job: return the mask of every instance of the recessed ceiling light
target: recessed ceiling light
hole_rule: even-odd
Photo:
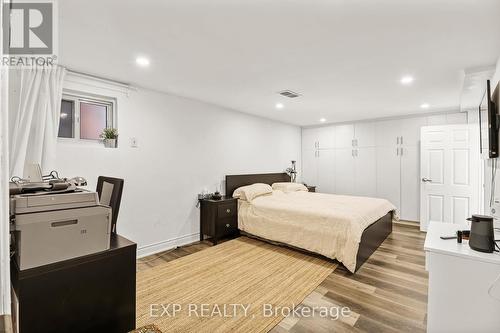
[[[148,58],[142,57],[137,57],[136,60],[136,64],[142,67],[146,67],[149,66],[150,62]]]
[[[411,84],[414,80],[415,79],[411,76],[405,76],[403,77],[402,77],[400,81],[402,85],[407,85]]]
[[[326,122],[326,119],[324,118],[322,118],[318,121],[322,122]]]
[[[423,109],[428,109],[430,106],[428,103],[424,103],[419,106]]]
[[[284,108],[284,105],[282,103],[278,103],[274,106],[278,109],[280,109]]]

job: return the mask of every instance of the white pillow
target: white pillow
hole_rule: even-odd
[[[280,190],[286,193],[300,191],[308,191],[307,187],[302,184],[298,183],[286,182],[278,182],[272,184],[272,189],[275,190]]]
[[[270,185],[261,183],[256,183],[254,184],[237,188],[233,193],[233,197],[248,201],[252,201],[255,198],[259,196],[268,194],[272,193],[272,188]]]

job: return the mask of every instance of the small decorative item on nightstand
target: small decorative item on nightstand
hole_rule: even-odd
[[[296,170],[296,162],[297,161],[293,160],[291,162],[291,167],[290,167],[286,169],[286,173],[290,176],[291,180],[291,182],[296,182],[297,171]]]
[[[223,197],[217,200],[211,199],[204,199],[200,200],[201,205],[200,212],[200,241],[204,240],[204,235],[211,236],[213,245],[216,245],[219,239],[228,236],[238,234],[238,227],[237,198],[227,197]]]

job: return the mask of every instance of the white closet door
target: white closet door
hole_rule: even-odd
[[[376,197],[377,193],[376,188],[377,181],[376,164],[377,164],[376,157],[376,147],[362,147],[357,149],[356,156],[354,159],[355,163],[355,195],[361,196]]]
[[[399,142],[404,146],[411,146],[418,145],[420,138],[420,128],[427,125],[427,117],[415,117],[413,118],[401,119],[401,132],[402,142]]]
[[[317,161],[318,175],[317,182],[311,185],[316,185],[317,187],[316,191],[323,193],[335,193],[335,155],[334,150],[318,150],[317,155]]]
[[[420,203],[420,150],[418,145],[411,146],[407,146],[400,149],[402,153],[401,160],[401,207],[400,216],[402,220],[416,221],[420,221],[419,215]]]
[[[311,185],[316,185],[318,180],[317,154],[317,150],[307,149],[302,150],[302,175],[301,180],[305,183]]]
[[[317,129],[318,147],[320,149],[333,149],[335,145],[335,127],[333,126],[329,126],[327,127],[322,127]]]
[[[339,125],[335,126],[335,148],[352,148],[352,141],[354,138],[354,125],[352,124],[347,124],[345,125]]]
[[[363,123],[359,123],[355,124],[355,139],[358,147],[376,147],[375,122],[365,122]]]
[[[317,148],[316,144],[318,141],[318,128],[305,128],[307,129],[302,129],[302,149],[305,150],[313,150]]]
[[[340,148],[335,150],[335,194],[351,195],[355,195],[354,191],[355,165],[352,148]]]
[[[377,177],[376,187],[377,189],[377,197],[387,199],[400,211],[400,158],[397,151],[398,147],[377,147],[376,157],[377,163],[376,169]]]
[[[377,147],[395,147],[398,143],[398,139],[401,135],[401,120],[389,120],[385,121],[379,121],[375,123],[375,141]]]

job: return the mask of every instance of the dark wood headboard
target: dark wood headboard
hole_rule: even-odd
[[[263,183],[271,185],[276,182],[290,182],[291,180],[290,176],[285,173],[268,173],[264,174],[256,174],[234,175],[226,175],[225,185],[226,187],[226,196],[232,196],[233,192],[238,188],[242,186],[250,185],[256,183]]]

